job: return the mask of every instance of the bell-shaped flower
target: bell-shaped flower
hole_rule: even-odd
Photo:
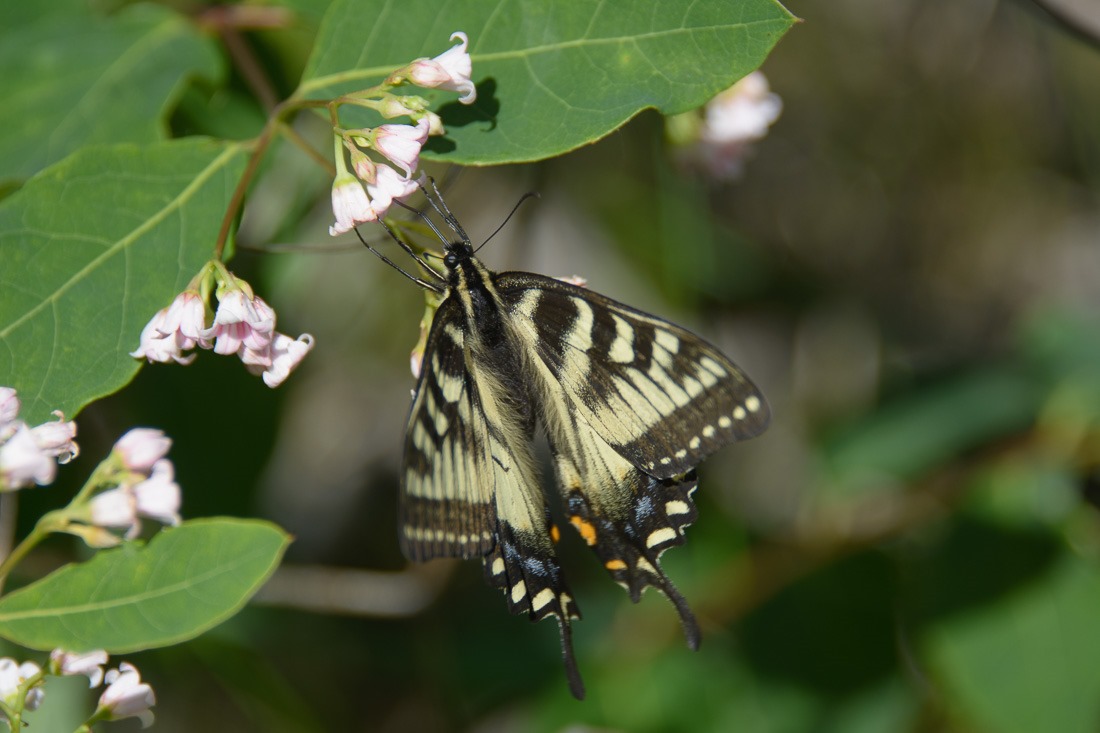
[[[10,387],[0,387],[0,440],[4,440],[6,429],[15,422],[21,406],[15,389]],[[14,432],[13,426],[10,432]]]
[[[17,428],[0,447],[0,491],[13,490],[34,484],[47,485],[55,479],[57,465],[54,459],[40,447],[31,429],[22,422],[18,422]]]
[[[422,58],[414,61],[407,68],[406,73],[411,82],[424,88],[440,88],[463,93],[459,100],[462,104],[472,104],[476,99],[476,89],[471,80],[472,68],[471,58],[467,50],[468,44],[467,34],[460,32],[456,32],[451,35],[451,40],[460,39],[459,43],[433,59]]]
[[[420,150],[428,138],[431,122],[425,115],[415,126],[391,124],[383,124],[373,131],[373,147],[396,166],[404,171],[406,180],[410,178],[418,166]]]
[[[154,692],[148,684],[142,682],[138,670],[130,663],[122,662],[117,669],[109,670],[104,677],[109,686],[102,694],[94,718],[112,720],[134,717],[139,718],[144,729],[148,727],[154,722],[154,715],[150,709],[156,702]]]
[[[409,195],[417,190],[417,182],[401,176],[392,168],[384,164],[377,164],[376,169],[376,179],[374,183],[368,183],[367,188],[372,200],[372,206],[379,217],[383,216],[390,207],[394,199],[399,199]]]
[[[169,308],[165,308],[158,311],[146,325],[142,332],[138,349],[129,355],[135,358],[144,358],[150,363],[167,363],[173,361],[180,364],[190,364],[195,358],[194,354],[183,356],[183,351],[194,347],[194,343],[189,344],[187,339],[180,340],[178,333],[167,327],[167,316]]]
[[[702,139],[714,143],[746,142],[760,139],[767,134],[769,126],[777,120],[782,110],[782,102],[778,95],[770,92],[768,81],[762,72],[754,71],[714,98],[706,105],[704,123],[701,133]]]
[[[9,708],[18,708],[22,701],[22,707],[29,710],[36,710],[43,698],[44,694],[43,690],[36,685],[26,692],[24,700],[19,701],[20,686],[33,676],[40,674],[41,670],[37,664],[28,661],[18,665],[13,659],[5,657],[0,659],[0,697]]]
[[[148,474],[156,463],[166,455],[172,443],[171,439],[167,437],[163,431],[151,428],[133,428],[121,437],[115,444],[113,449],[122,461],[126,469],[130,471]]]
[[[149,478],[133,487],[136,512],[140,516],[156,520],[164,524],[175,526],[180,524],[181,519],[179,512],[181,501],[181,489],[174,479],[174,466],[168,459],[161,459],[156,462]]]
[[[85,653],[72,653],[59,648],[52,651],[50,655],[50,668],[52,673],[67,676],[84,675],[89,678],[89,687],[96,687],[102,682],[104,675],[103,666],[108,662],[108,654],[103,650],[96,650]]]
[[[263,380],[268,387],[274,388],[280,385],[298,365],[314,346],[314,338],[309,334],[303,334],[296,339],[283,334],[277,334],[271,346],[271,365],[262,374]]]
[[[373,208],[361,182],[354,176],[349,173],[345,173],[336,178],[332,190],[332,206],[336,221],[329,229],[330,235],[335,236],[349,231],[358,224],[377,220],[378,214]]]
[[[74,421],[65,421],[63,413],[55,410],[52,414],[58,419],[32,428],[32,433],[40,449],[47,455],[63,464],[68,462],[79,455],[79,447],[74,440],[76,435],[77,429]]]
[[[157,328],[166,337],[171,336],[175,337],[182,350],[188,350],[198,345],[208,349],[210,344],[204,343],[203,334],[205,327],[205,302],[197,290],[186,290],[178,295],[169,306],[163,320]]]
[[[258,296],[249,297],[243,290],[233,289],[220,298],[213,326],[203,332],[203,337],[209,340],[215,340],[214,349],[215,353],[226,355],[237,354],[244,348],[259,350],[267,348],[274,332],[276,316],[274,311]]]
[[[92,524],[99,527],[122,529],[126,529],[128,535],[136,535],[140,526],[137,514],[137,505],[136,498],[131,488],[127,486],[121,486],[96,494],[89,503],[89,516]]]

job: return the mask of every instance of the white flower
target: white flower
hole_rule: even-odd
[[[171,445],[172,441],[160,430],[149,428],[135,428],[130,430],[115,443],[113,450],[118,454],[127,470],[148,474],[156,462],[166,455]]]
[[[471,104],[476,100],[476,89],[471,80],[472,62],[467,50],[468,42],[467,34],[460,32],[456,32],[451,35],[451,40],[459,39],[460,43],[433,59],[422,58],[414,61],[407,68],[408,78],[416,85],[427,88],[439,88],[461,92],[460,103]]]
[[[250,297],[241,289],[233,289],[220,298],[213,326],[202,333],[205,339],[215,339],[214,352],[223,355],[237,354],[244,348],[260,351],[267,348],[274,332],[276,317],[274,311],[259,297]]]
[[[32,433],[40,450],[49,456],[57,459],[59,463],[67,463],[79,454],[79,447],[74,440],[77,430],[75,422],[71,421],[65,421],[63,413],[55,410],[52,414],[58,419],[32,428]]]
[[[744,143],[760,139],[767,134],[769,126],[777,120],[782,110],[782,102],[778,95],[770,93],[767,79],[761,71],[754,71],[714,98],[706,105],[702,139],[714,144]]]
[[[52,482],[56,474],[56,463],[47,452],[40,448],[31,429],[22,422],[18,422],[16,430],[7,441],[0,445],[0,490],[18,489],[32,484],[45,485]]]
[[[138,670],[131,664],[123,661],[117,669],[112,669],[106,673],[105,679],[109,686],[101,695],[96,714],[105,713],[108,720],[116,720],[129,717],[138,717],[141,721],[144,729],[153,724],[154,716],[150,709],[156,703],[153,689],[146,683],[141,682]]]
[[[684,163],[717,180],[735,180],[741,173],[745,157],[749,154],[752,142],[763,138],[782,110],[781,98],[769,91],[767,80],[761,72],[756,71],[743,78],[729,89],[719,94],[706,105],[702,122],[690,113],[670,118],[669,125],[670,133],[675,129],[673,122],[687,117],[688,123],[679,133],[691,141],[678,154]]]
[[[174,481],[174,466],[168,459],[161,459],[156,462],[149,478],[133,487],[136,511],[141,516],[153,519],[172,526],[179,525],[181,520],[179,512],[181,501],[181,493],[179,485]]]
[[[194,290],[186,290],[178,295],[169,306],[162,322],[158,325],[158,329],[164,337],[173,336],[182,350],[188,350],[198,345],[209,349],[209,344],[204,342],[203,335],[205,328],[205,304],[200,294]]]
[[[383,216],[390,207],[394,199],[399,199],[409,195],[417,190],[417,185],[415,181],[402,177],[393,168],[379,163],[376,167],[376,179],[374,183],[368,184],[367,189],[372,200],[371,205],[378,216]]]
[[[9,707],[18,707],[20,702],[18,699],[19,687],[32,677],[41,673],[40,667],[32,662],[25,662],[19,666],[13,659],[5,657],[0,660],[0,696]],[[27,691],[23,704],[26,709],[35,710],[40,704],[44,694],[42,690],[36,686]]]
[[[375,129],[373,134],[374,140],[373,147],[380,153],[404,171],[406,179],[411,177],[418,165],[421,148],[428,138],[431,121],[426,117],[422,117],[415,127],[408,125],[384,124]]]
[[[89,687],[96,687],[102,682],[104,674],[103,666],[108,662],[108,654],[103,650],[96,650],[85,653],[78,653],[68,652],[60,648],[52,651],[50,657],[51,669],[56,670],[54,674],[67,675],[86,675],[90,682]]]
[[[132,539],[142,531],[140,517],[150,518],[169,525],[178,525],[181,520],[179,512],[181,501],[181,489],[174,479],[174,466],[169,460],[162,458],[154,463],[150,477],[133,486],[125,485],[96,494],[89,503],[89,521],[97,527],[126,529],[125,538]]]
[[[186,365],[192,362],[196,355],[182,356],[183,351],[192,348],[195,344],[187,345],[187,339],[181,340],[178,333],[167,328],[167,316],[169,308],[165,308],[158,311],[143,329],[140,339],[139,349],[129,354],[136,359],[145,358],[148,362],[166,363],[172,361]],[[166,332],[172,334],[165,336]]]
[[[20,402],[16,395],[16,390],[10,387],[0,387],[0,441],[4,440],[6,429],[14,423],[20,409]],[[10,432],[14,432],[14,426]]]
[[[125,528],[135,534],[134,528],[140,526],[138,522],[136,497],[130,487],[122,486],[96,494],[89,502],[90,520],[96,527]]]
[[[330,236],[336,236],[349,231],[359,223],[375,221],[378,215],[372,207],[362,183],[352,175],[346,173],[337,177],[332,188],[332,204],[336,222],[329,228]]]
[[[313,347],[315,339],[309,334],[301,334],[297,340],[283,334],[276,334],[271,350],[272,358],[270,367],[264,371],[262,377],[265,384],[271,388],[275,388],[281,384],[305,357]]]

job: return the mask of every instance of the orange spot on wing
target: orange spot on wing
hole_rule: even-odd
[[[591,546],[596,544],[596,529],[594,525],[586,521],[579,516],[573,515],[568,519],[575,527],[587,544]]]
[[[560,541],[561,534],[560,530],[556,524],[550,524],[550,535],[552,542],[556,544]]]
[[[627,568],[626,564],[623,560],[619,559],[613,559],[605,562],[605,567],[610,571],[614,571],[623,570]]]

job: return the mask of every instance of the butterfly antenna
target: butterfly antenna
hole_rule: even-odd
[[[419,209],[415,208],[395,199],[394,203],[406,209],[422,220],[431,230],[441,242],[445,246],[451,242],[451,239],[445,236],[425,212]],[[436,207],[432,202],[433,208]]]
[[[456,218],[449,209],[440,191],[433,178],[429,176],[428,179],[434,193],[434,198],[422,183],[418,184],[421,190],[434,210],[442,217],[452,231],[459,236],[463,242],[469,243],[470,239]]]
[[[508,223],[518,210],[521,205],[530,198],[539,198],[538,192],[528,192],[522,196],[505,219],[489,237],[484,240],[474,251],[475,254],[499,233]]]
[[[385,263],[406,277],[425,289],[431,290],[437,293],[441,293],[442,289],[439,284],[427,281],[411,274],[395,263],[371,245],[356,228],[353,228],[363,245]],[[407,251],[438,280],[442,281],[442,277],[413,253],[406,243],[402,242],[384,221],[380,219],[378,221],[391,237],[401,245]]]

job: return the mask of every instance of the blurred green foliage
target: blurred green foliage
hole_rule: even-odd
[[[589,700],[572,701],[561,673],[555,628],[511,617],[474,562],[407,570],[396,548],[395,491],[410,378],[405,367],[422,309],[421,293],[360,250],[325,252],[327,177],[286,152],[277,153],[243,220],[234,270],[259,283],[287,332],[311,331],[319,347],[274,397],[236,364],[202,357],[189,368],[145,368],[127,390],[90,406],[80,417],[83,456],[62,474],[76,484],[124,429],[153,424],[178,437],[173,451],[188,516],[232,512],[276,520],[297,538],[287,557],[293,564],[381,569],[420,585],[434,598],[390,615],[335,613],[257,605],[194,642],[134,658],[157,689],[159,731],[207,726],[215,710],[219,729],[246,731],[526,731],[965,732],[1094,731],[1100,722],[1100,406],[1100,196],[1100,51],[1018,2],[931,0],[792,2],[788,9],[803,18],[763,66],[785,112],[733,185],[711,185],[674,166],[656,114],[644,115],[596,145],[542,163],[485,170],[435,171],[447,184],[448,202],[475,239],[487,237],[525,191],[540,191],[482,254],[490,267],[587,276],[591,288],[682,322],[720,344],[759,382],[773,405],[774,425],[763,437],[714,457],[700,469],[700,518],[664,565],[701,618],[705,640],[698,654],[684,649],[673,609],[654,596],[634,607],[569,532],[560,552],[585,619],[574,626]],[[254,111],[240,77],[215,97],[197,80],[184,92],[172,129],[186,130],[232,96],[229,127],[246,126]],[[303,63],[311,38],[297,27],[248,33],[245,41],[282,73]],[[45,491],[26,494],[21,517],[54,505]],[[366,577],[359,601],[392,591]],[[47,565],[71,549],[59,541],[39,558]]]

